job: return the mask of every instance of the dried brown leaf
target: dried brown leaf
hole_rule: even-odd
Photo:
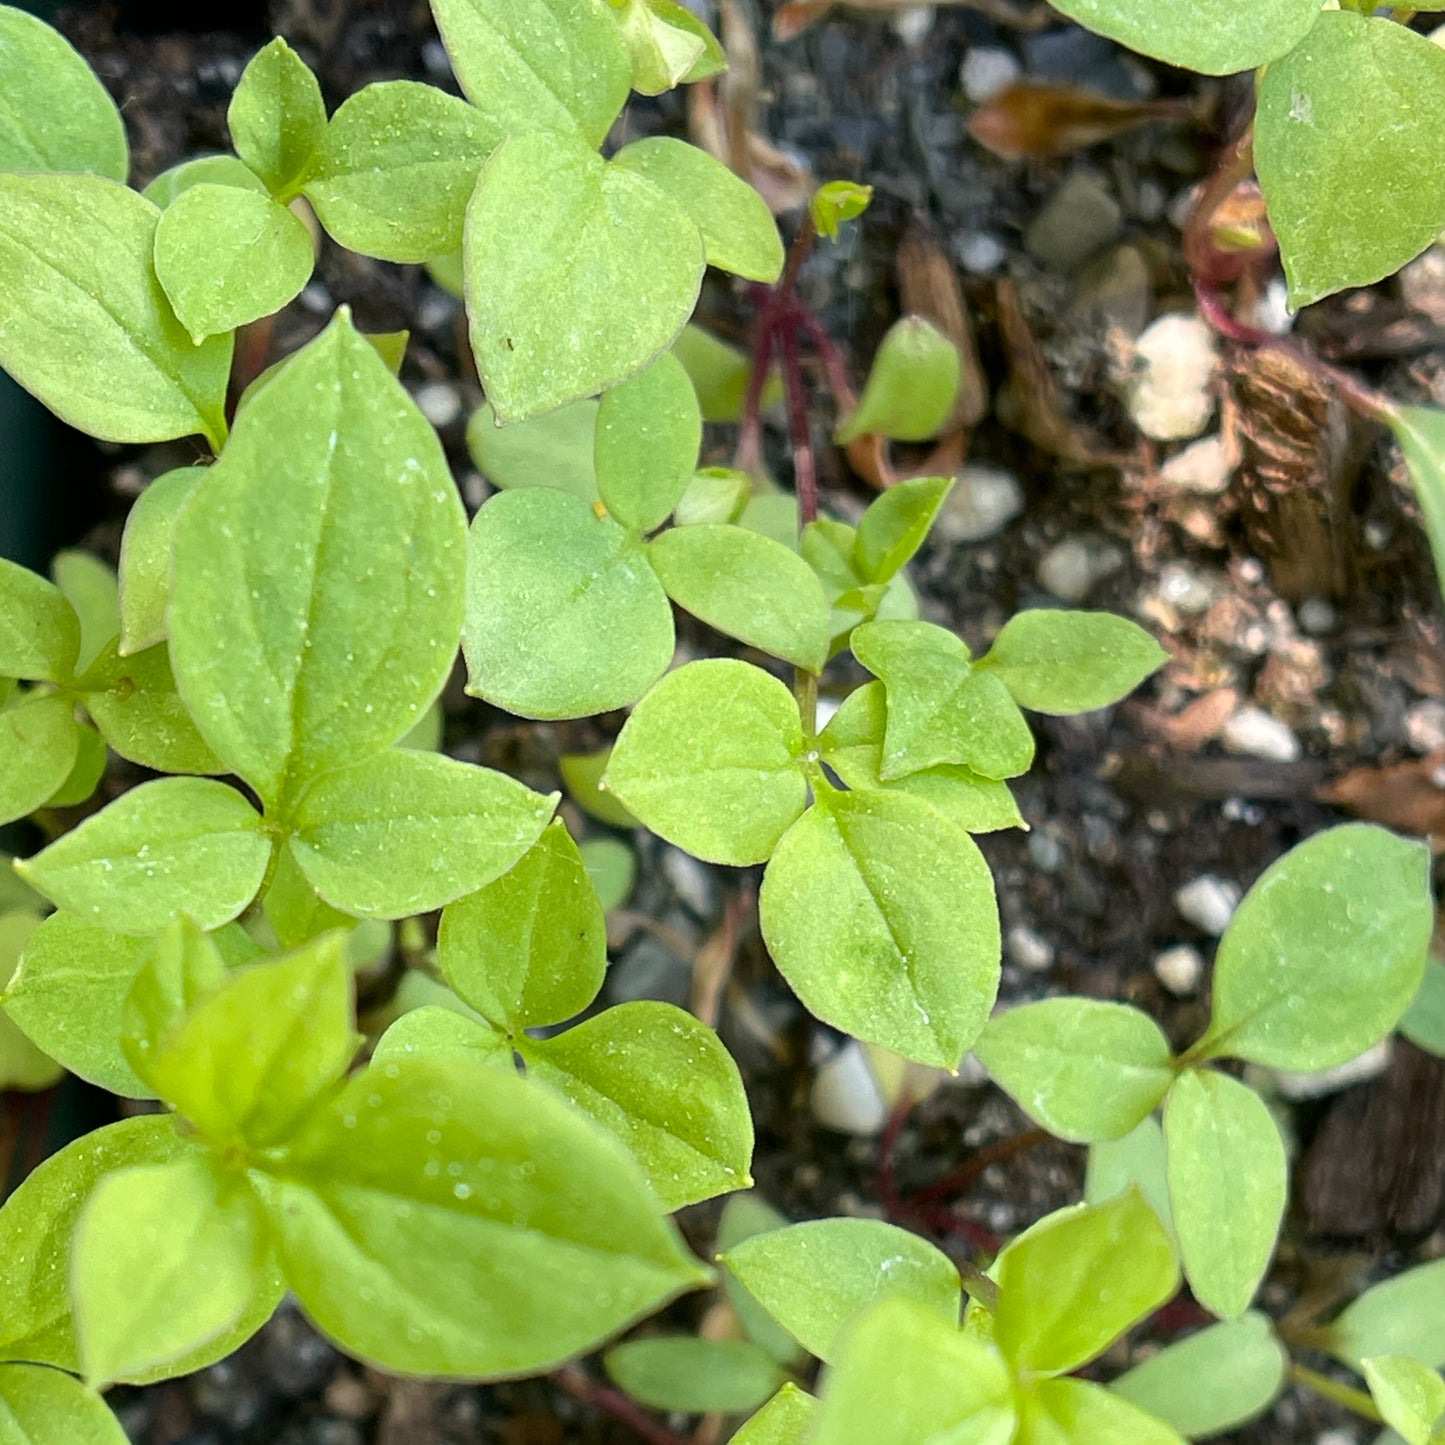
[[[1078,87],[1021,80],[1007,87],[976,110],[966,127],[974,140],[994,154],[1009,160],[1058,158],[1114,138],[1144,124],[1159,120],[1182,121],[1191,116],[1189,103],[1177,100],[1147,101],[1122,100]]]
[[[1437,838],[1445,842],[1445,748],[1424,757],[1385,767],[1361,766],[1322,786],[1316,793],[1320,800],[1340,806],[1360,818],[1405,833],[1430,839],[1436,847]]]

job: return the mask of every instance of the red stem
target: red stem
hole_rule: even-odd
[[[665,1426],[616,1389],[596,1382],[577,1363],[562,1367],[553,1377],[562,1389],[583,1403],[599,1409],[630,1429],[645,1445],[687,1445],[687,1441]]]
[[[818,498],[815,454],[812,445],[807,414],[807,403],[794,318],[788,317],[781,331],[782,370],[786,395],[794,469],[794,484],[799,507],[799,529],[816,520],[818,513]]]

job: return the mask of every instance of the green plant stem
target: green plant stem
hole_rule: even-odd
[[[810,747],[816,739],[817,723],[818,675],[799,668],[794,671],[794,695],[797,700],[805,741]]]
[[[1371,1397],[1365,1392],[1342,1383],[1297,1363],[1292,1363],[1290,1367],[1290,1378],[1294,1383],[1338,1404],[1377,1424],[1385,1424],[1384,1420]]]

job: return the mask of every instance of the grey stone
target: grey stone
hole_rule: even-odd
[[[1148,321],[1152,299],[1148,266],[1138,248],[1124,243],[1115,247],[1084,266],[1078,273],[1072,305],[1076,311],[1087,316],[1096,316],[1136,337],[1143,330]]]
[[[1015,475],[1001,468],[980,464],[970,464],[960,471],[935,523],[935,534],[942,540],[956,544],[980,542],[996,535],[1022,511],[1024,503],[1022,487]]]
[[[1226,722],[1222,734],[1223,743],[1229,751],[1276,762],[1294,762],[1302,755],[1301,742],[1288,725],[1258,707],[1246,706],[1237,710]]]
[[[1063,181],[1029,225],[1024,236],[1025,250],[1040,264],[1061,271],[1071,271],[1117,240],[1122,228],[1122,210],[1101,176],[1084,170],[1075,170]]]
[[[1192,946],[1186,944],[1168,948],[1155,957],[1153,971],[1162,985],[1175,996],[1186,997],[1196,992],[1203,974],[1204,963],[1200,952]]]
[[[1181,916],[1209,936],[1218,937],[1224,933],[1240,900],[1240,890],[1234,883],[1211,874],[1206,874],[1195,878],[1178,889],[1174,895],[1174,903]]]
[[[1092,536],[1078,536],[1064,539],[1049,549],[1039,561],[1036,578],[1052,595],[1062,601],[1074,604],[1082,603],[1099,583],[1118,572],[1124,564],[1124,554],[1117,545],[1105,538]]]
[[[960,67],[959,80],[965,97],[974,105],[982,105],[1001,92],[1020,77],[1022,67],[1013,53],[1000,47],[973,46],[968,51]]]

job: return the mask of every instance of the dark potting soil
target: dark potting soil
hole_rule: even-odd
[[[1225,347],[1224,405],[1197,433],[1241,442],[1244,465],[1190,480],[1162,467],[1182,446],[1144,443],[1126,404],[1131,340],[1155,317],[1192,308],[1178,240],[1182,208],[1238,113],[1239,87],[1150,66],[1032,4],[977,0],[977,7],[836,12],[787,45],[768,39],[766,13],[750,16],[759,49],[755,130],[792,165],[876,187],[870,213],[808,264],[802,290],[861,378],[876,341],[900,310],[899,243],[922,224],[950,264],[978,336],[981,380],[994,402],[972,433],[947,519],[912,570],[924,612],[981,648],[1012,612],[1046,600],[1134,615],[1169,647],[1174,661],[1127,704],[1080,719],[1036,719],[1039,761],[1016,791],[1032,830],[981,839],[997,879],[1005,934],[1004,1003],[1069,992],[1143,1006],[1180,1045],[1207,1020],[1208,957],[1230,902],[1288,847],[1346,815],[1321,794],[1341,778],[1360,812],[1406,827],[1398,796],[1367,770],[1398,763],[1412,818],[1429,817],[1445,730],[1445,634],[1436,584],[1393,449],[1381,435],[1357,432],[1331,525],[1349,585],[1302,596],[1290,569],[1290,520],[1269,512],[1251,467],[1271,445],[1265,381]],[[635,893],[616,917],[608,998],[692,998],[695,951],[729,936],[733,955],[717,1026],[741,1065],[756,1117],[758,1190],[792,1219],[843,1213],[893,1217],[961,1253],[1079,1197],[1084,1151],[1031,1138],[1027,1119],[974,1069],[943,1085],[879,1141],[877,1109],[852,1135],[822,1125],[810,1104],[816,1069],[842,1041],[807,1017],[772,971],[755,932],[755,874],[708,867],[640,833]],[[550,1380],[483,1388],[390,1380],[341,1358],[288,1307],[234,1358],[192,1377],[113,1397],[137,1445],[544,1445],[635,1440],[632,1430]],[[1365,1080],[1290,1107],[1300,1165],[1293,1208],[1261,1305],[1277,1318],[1304,1299],[1339,1300],[1368,1280],[1445,1252],[1445,1068],[1399,1044]],[[220,12],[235,28],[201,33],[166,28],[197,17],[127,5],[67,11],[62,22],[124,108],[138,185],[186,156],[226,146],[225,104],[246,60],[268,33],[283,33],[317,71],[330,106],[372,80],[406,77],[452,86],[424,0],[277,0]],[[365,330],[412,332],[403,378],[441,432],[470,507],[487,495],[462,439],[479,394],[456,303],[416,268],[377,264],[325,244],[315,280],[278,323],[275,346],[289,352],[347,303]],[[1402,397],[1445,401],[1445,264],[1427,257],[1403,281],[1326,301],[1299,322],[1314,344]],[[1060,158],[1006,164],[977,147],[964,127],[992,78],[1011,74],[1133,99],[1181,98],[1193,119],[1154,123]],[[447,693],[447,750],[554,788],[558,753],[604,744],[619,718],[543,727],[503,717],[464,695],[458,683]],[[1374,1433],[1312,1396],[1290,1391],[1264,1420],[1224,1438],[1253,1445],[1345,1445]],[[195,455],[182,443],[106,454],[109,500],[86,540],[113,558],[125,508],[147,479]],[[827,507],[854,516],[871,495],[826,443],[830,404],[819,386],[815,424]],[[1105,1358],[1104,1378],[1197,1321],[1185,1307],[1143,1326]],[[745,335],[746,297],[717,277],[706,288],[699,318],[725,335]],[[688,128],[685,98],[634,103],[619,124],[629,136]],[[681,1224],[696,1249],[709,1251],[719,1206],[686,1210]],[[668,1325],[694,1329],[712,1302],[703,1296],[674,1306]],[[681,645],[696,654],[728,646],[683,620]],[[787,480],[786,431],[769,421],[769,459]],[[1030,380],[1040,362],[1059,390],[1051,412]],[[975,1160],[956,1190],[922,1194]],[[709,460],[726,461],[730,439],[718,433]],[[569,812],[579,833],[607,831]]]

